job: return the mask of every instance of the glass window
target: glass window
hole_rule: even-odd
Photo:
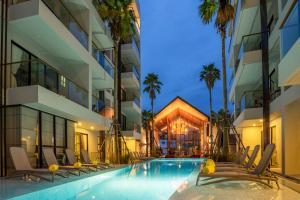
[[[17,87],[24,86],[29,84],[29,66],[30,62],[29,61],[30,57],[29,53],[25,51],[19,47],[14,44],[12,44],[12,62],[19,62],[15,64],[12,64],[11,69],[11,87]]]
[[[53,126],[53,116],[45,113],[42,113],[42,145],[45,146],[54,146]]]
[[[21,127],[20,131],[21,135],[21,144],[22,146],[26,151],[32,166],[35,167],[37,166],[38,150],[38,123],[39,125],[38,118],[38,111],[25,107],[20,107],[21,115]]]
[[[72,150],[75,150],[75,146],[74,148],[75,142],[75,122],[69,121],[67,123],[67,144],[68,146],[66,147]]]
[[[47,66],[45,66],[45,87],[50,90],[57,93],[58,85],[57,86],[58,82],[58,75],[56,71]]]
[[[288,18],[285,23],[281,31],[281,45],[282,57],[284,57],[293,45],[297,40],[299,36],[300,31],[299,22],[299,3],[297,2],[294,7]]]
[[[65,120],[62,118],[57,117],[55,118],[56,138],[56,147],[64,147],[65,145]]]

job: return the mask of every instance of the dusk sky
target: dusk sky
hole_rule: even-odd
[[[155,102],[155,111],[157,112],[176,96],[180,96],[204,112],[209,114],[209,101],[208,90],[204,82],[200,82],[199,78],[199,74],[202,69],[202,65],[214,62],[217,67],[221,70],[221,41],[220,37],[217,33],[213,23],[206,25],[202,24],[198,14],[198,6],[201,0],[140,0],[141,14],[141,36],[142,82],[147,74],[153,72],[158,74],[163,85],[162,89]],[[223,107],[222,90],[222,82],[218,81],[215,86],[213,92],[213,109],[217,111]],[[148,94],[144,93],[142,97],[143,109],[150,109],[150,102]],[[229,79],[232,73],[228,71],[227,79]],[[232,103],[229,103],[230,108]]]

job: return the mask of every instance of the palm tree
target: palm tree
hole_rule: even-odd
[[[129,7],[133,0],[98,0],[99,4],[98,8],[98,12],[102,19],[107,22],[109,27],[111,31],[112,38],[114,42],[114,63],[115,67],[114,72],[114,86],[115,90],[114,99],[114,122],[120,124],[121,118],[121,72],[120,74],[121,66],[121,46],[122,42],[129,40],[133,36],[134,32],[134,19],[133,15],[130,10]],[[120,162],[121,149],[121,145],[119,141],[119,137],[121,133],[115,130],[115,138],[116,158],[116,162]]]
[[[201,19],[204,24],[209,24],[213,19],[214,17],[215,21],[215,26],[217,30],[218,34],[219,32],[221,36],[222,46],[222,71],[223,89],[224,111],[226,114],[228,110],[227,89],[227,85],[226,64],[225,43],[227,26],[234,17],[234,7],[231,5],[229,0],[203,0],[199,7],[199,14]],[[227,154],[229,153],[229,130],[225,130],[223,138],[224,149]]]
[[[200,81],[205,81],[206,84],[209,91],[210,109],[210,139],[211,143],[213,141],[212,126],[213,111],[212,110],[212,90],[216,81],[216,80],[220,80],[220,73],[219,69],[216,68],[213,63],[208,65],[203,65],[203,69],[200,73]],[[212,151],[212,149],[210,150]],[[212,152],[211,153],[212,156]]]
[[[150,139],[150,153],[152,156],[153,152],[154,134],[154,101],[156,98],[156,94],[158,93],[159,95],[161,88],[162,84],[163,86],[162,82],[159,81],[159,79],[158,75],[153,73],[149,73],[146,77],[143,83],[145,87],[143,91],[143,92],[147,92],[151,101],[152,115],[152,121],[151,126],[152,124]]]
[[[143,110],[142,115],[142,125],[145,131],[146,135],[146,156],[150,155],[149,154],[149,131],[151,130],[151,126],[152,114],[150,110]]]

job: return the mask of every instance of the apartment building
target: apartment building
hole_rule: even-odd
[[[64,160],[63,152],[65,148],[71,148],[79,157],[81,149],[88,150],[92,160],[98,159],[109,160],[110,140],[107,136],[114,115],[113,106],[114,83],[113,42],[108,25],[101,18],[96,9],[99,3],[97,0],[59,0],[55,1],[49,0],[12,0],[8,6],[8,20],[6,78],[6,130],[3,137],[5,141],[1,141],[2,153],[1,170],[6,171],[12,167],[9,160],[8,147],[18,145],[25,148],[30,159],[33,167],[43,166],[42,147],[52,147],[59,159]],[[140,79],[139,22],[138,20],[137,32],[131,42],[122,46],[122,60],[124,67],[122,74],[122,87],[128,97],[123,99],[122,106],[123,119],[126,118],[124,128],[125,140],[129,142],[128,147],[133,151],[137,151],[140,138],[140,129],[136,128],[140,125]],[[139,16],[138,2],[134,2],[131,8],[135,15]]]
[[[283,175],[300,179],[300,158],[298,153],[300,149],[300,114],[299,110],[300,106],[300,56],[300,42],[299,37],[300,33],[299,24],[299,4],[298,0],[268,0],[267,5],[269,36],[269,54],[270,124],[270,142],[276,144],[276,150],[272,158],[271,169]],[[236,9],[235,18],[232,24],[232,35],[230,45],[229,65],[232,69],[233,73],[231,84],[231,88],[229,96],[234,105],[234,123],[245,145],[250,145],[252,151],[256,144],[261,144],[262,140],[262,131],[263,115],[262,68],[261,38],[260,17],[260,0],[234,0],[233,3]]]

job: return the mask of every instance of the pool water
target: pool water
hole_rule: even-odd
[[[199,169],[201,159],[160,159],[138,164],[110,172],[94,176],[80,180],[60,185],[36,192],[13,198],[15,200],[33,200],[37,199],[41,200],[45,199],[58,200],[74,200],[72,199],[81,200],[95,199],[108,200],[135,200],[139,199],[150,200],[166,200],[172,195],[181,184],[183,184],[192,173]]]

